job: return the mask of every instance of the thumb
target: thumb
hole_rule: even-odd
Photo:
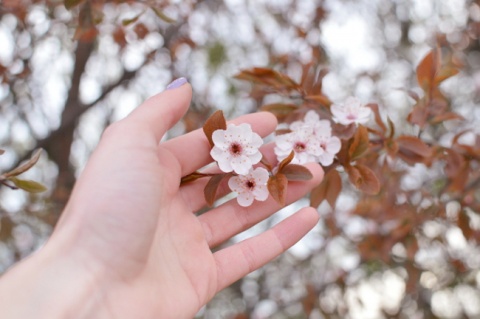
[[[159,142],[164,134],[175,124],[181,119],[188,109],[192,96],[192,89],[185,78],[179,78],[168,85],[164,92],[160,93],[149,98],[138,107],[128,116],[123,121],[134,121],[145,126],[154,133],[157,142]]]

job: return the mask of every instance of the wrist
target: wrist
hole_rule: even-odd
[[[95,283],[93,272],[89,272],[80,261],[69,252],[60,252],[47,245],[43,248],[15,266],[0,278],[0,309],[2,309],[2,318],[88,318],[100,303],[101,293]]]

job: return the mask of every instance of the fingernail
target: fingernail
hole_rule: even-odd
[[[177,88],[183,85],[188,82],[186,78],[185,77],[181,77],[173,81],[169,84],[167,85],[166,90],[176,89]]]

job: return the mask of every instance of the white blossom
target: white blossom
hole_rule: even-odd
[[[331,111],[333,115],[333,119],[334,121],[343,125],[348,125],[353,123],[358,124],[364,124],[368,122],[370,117],[371,112],[370,108],[363,105],[357,98],[353,97],[346,98],[345,104],[335,104],[331,105]]]
[[[321,154],[318,157],[318,162],[320,162],[320,164],[324,166],[328,166],[332,164],[335,156],[335,154],[339,152],[341,148],[341,142],[339,138],[335,136],[321,136],[320,138],[319,136],[320,147],[322,150]]]
[[[301,130],[305,128],[313,128],[313,134],[317,135],[326,136],[330,136],[332,131],[330,121],[326,120],[321,120],[317,112],[310,110],[305,115],[304,119],[301,121],[296,121],[290,124],[289,128],[293,131],[297,131]]]
[[[310,162],[316,162],[317,158],[322,153],[320,146],[312,128],[304,127],[305,128],[295,131],[289,133],[276,136],[275,141],[275,146],[274,151],[277,156],[278,161],[281,161],[290,155],[290,153],[294,150],[295,156],[291,163],[298,164],[304,164]]]
[[[234,176],[229,179],[228,184],[231,190],[237,193],[237,201],[239,205],[245,207],[249,206],[253,203],[254,199],[260,201],[265,201],[268,197],[268,193],[267,184],[269,177],[268,171],[265,168],[259,167],[251,170],[245,175]]]
[[[341,149],[341,142],[339,138],[332,135],[331,123],[327,120],[320,120],[319,116],[315,111],[311,110],[306,113],[303,120],[293,122],[289,127],[291,132],[286,134],[280,135],[276,137],[274,151],[277,156],[278,161],[285,159],[294,150],[295,156],[291,163],[298,164],[304,164],[308,162],[319,162],[324,166],[331,165],[336,154]]]
[[[260,162],[262,155],[258,148],[263,144],[262,138],[252,130],[249,124],[244,123],[239,125],[229,124],[228,125],[226,130],[217,130],[212,134],[212,138],[214,145],[210,153],[213,159],[217,162],[220,169],[224,172],[234,172],[241,175],[247,174],[254,164]]]

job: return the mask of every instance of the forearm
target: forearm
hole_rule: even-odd
[[[90,318],[99,303],[100,290],[95,286],[93,277],[76,264],[76,259],[66,255],[53,255],[46,247],[15,266],[0,278],[0,301],[1,317],[6,319],[25,318]]]

